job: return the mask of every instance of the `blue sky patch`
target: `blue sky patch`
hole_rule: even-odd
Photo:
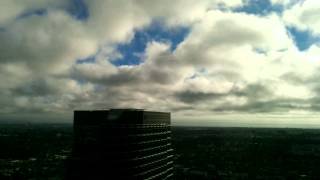
[[[122,58],[112,61],[113,64],[118,66],[123,65],[136,65],[141,63],[141,55],[144,53],[147,43],[151,41],[165,42],[169,42],[171,45],[171,51],[174,51],[180,42],[182,42],[189,32],[189,28],[185,27],[178,27],[169,29],[163,25],[164,24],[160,22],[156,21],[151,24],[151,25],[144,29],[136,31],[133,38],[130,43],[126,44],[121,44],[117,46],[117,50],[122,54]]]
[[[244,12],[248,14],[260,15],[264,16],[270,14],[271,12],[282,13],[283,9],[283,6],[279,5],[271,5],[273,4],[269,1],[271,0],[249,0],[247,4],[241,7],[234,9],[234,12]]]
[[[300,51],[308,49],[311,45],[315,43],[320,41],[320,37],[318,37],[311,34],[313,33],[307,30],[302,31],[297,29],[298,28],[292,27],[287,27],[287,29],[289,33],[293,38],[293,41],[294,39],[296,45]]]
[[[89,11],[87,6],[84,1],[85,0],[71,0],[70,6],[67,9],[68,12],[74,17],[79,20],[86,20],[89,16]]]
[[[72,16],[77,19],[80,20],[86,20],[89,16],[89,11],[87,6],[84,1],[85,0],[70,0],[69,5],[65,10]],[[36,15],[37,16],[43,16],[47,15],[47,11],[48,12],[46,8],[38,8],[40,9],[35,9],[30,11],[24,12],[17,17],[17,19],[21,19]]]

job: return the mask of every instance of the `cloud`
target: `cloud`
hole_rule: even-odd
[[[37,6],[33,4],[37,0],[31,0],[22,5],[15,1],[5,2],[17,10],[6,16],[0,14],[0,23],[4,28],[0,30],[0,105],[3,107],[0,112],[4,117],[15,116],[19,111],[28,114],[67,114],[74,109],[87,109],[124,107],[143,108],[154,110],[171,111],[180,115],[190,114],[247,113],[287,113],[300,111],[311,113],[319,111],[319,85],[317,81],[319,69],[318,56],[320,52],[319,46],[314,44],[304,51],[299,51],[287,30],[288,25],[312,30],[316,34],[317,24],[310,4],[299,3],[286,6],[283,16],[272,13],[262,16],[231,11],[236,7],[242,6],[243,1],[161,1],[157,2],[145,1],[84,1],[88,8],[88,18],[78,19],[65,10],[68,4],[48,2]],[[141,64],[116,66],[114,62],[123,55],[116,50],[118,45],[129,44],[137,31],[142,32],[156,20],[169,31],[179,27],[187,28],[189,32],[176,48],[172,50],[170,40],[165,42],[152,40],[147,43],[145,49],[139,56]],[[46,8],[46,13],[42,15],[33,15],[17,18],[21,14],[32,11],[39,8]],[[289,4],[285,1],[277,2],[272,3]]]
[[[284,21],[290,26],[293,26],[299,29],[304,31],[306,30],[311,32],[317,35],[319,35],[319,30],[320,24],[318,20],[319,17],[318,12],[320,8],[320,4],[319,1],[304,1],[300,3],[297,3],[290,8],[284,11],[283,16]]]
[[[180,101],[188,103],[194,103],[199,102],[203,103],[205,101],[214,101],[218,99],[219,98],[227,96],[228,94],[221,93],[217,93],[211,92],[212,93],[206,92],[196,92],[188,91],[189,90],[181,92],[180,92],[176,94],[177,97]]]
[[[271,0],[271,3],[274,4],[279,5],[283,5],[289,7],[287,6],[291,6],[298,3],[303,3],[304,0]]]
[[[59,0],[48,0],[44,1],[40,0],[27,0],[23,1],[17,0],[2,0],[0,3],[0,26],[2,26],[8,23],[21,15],[40,9],[48,9],[48,8],[52,9],[62,7],[68,5],[67,1]]]
[[[0,63],[22,63],[34,71],[41,73],[60,73],[68,69],[69,66],[75,62],[77,58],[85,57],[95,52],[97,45],[94,40],[89,37],[86,33],[80,22],[76,21],[66,13],[61,11],[49,11],[47,16],[32,16],[25,19],[15,21],[6,27],[5,31],[0,31],[0,39],[3,44],[0,48]]]

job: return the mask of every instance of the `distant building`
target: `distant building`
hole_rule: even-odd
[[[171,146],[170,113],[148,111],[133,109],[113,109],[109,110],[87,111],[74,111],[74,143],[72,155],[67,166],[67,179],[137,179],[146,180],[161,179],[171,179],[173,174],[173,154]]]

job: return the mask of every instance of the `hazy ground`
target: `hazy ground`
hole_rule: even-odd
[[[193,178],[202,179],[318,179],[320,176],[320,130],[305,129],[284,129],[238,128],[174,128],[173,133],[173,140],[176,151],[176,177],[179,179],[195,179]]]
[[[269,179],[317,179],[320,175],[318,172],[320,165],[320,130],[286,129],[237,128],[194,128],[172,127],[173,145],[175,149],[175,179]],[[72,144],[72,126],[67,124],[0,124],[0,179],[62,179],[65,171],[64,163],[71,150]]]

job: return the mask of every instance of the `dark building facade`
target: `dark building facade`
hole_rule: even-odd
[[[109,110],[87,111],[74,111],[74,143],[72,155],[67,166],[67,179],[141,179],[145,180],[162,179],[171,179],[173,174],[173,151],[171,146],[170,113],[148,111],[132,109],[113,109]]]

